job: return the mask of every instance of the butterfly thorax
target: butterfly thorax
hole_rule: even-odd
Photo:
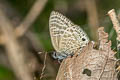
[[[53,52],[53,54],[52,55],[54,59],[58,59],[60,61],[68,57],[69,55],[70,57],[73,56],[73,53],[61,52]]]

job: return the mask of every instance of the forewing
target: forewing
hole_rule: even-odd
[[[71,23],[70,23],[68,19],[66,17],[59,13],[54,11],[52,11],[50,16],[49,23],[49,28],[52,42],[53,46],[57,52],[61,52],[61,42],[60,44],[61,38],[63,38],[64,33],[66,29],[67,27],[68,29],[68,26],[69,22],[71,26],[73,24]]]
[[[78,26],[73,23],[67,18],[61,14],[57,12],[53,11],[50,16],[49,26],[50,30],[50,32],[52,43],[54,47],[57,52],[64,52],[68,54],[74,53],[78,48],[79,48],[83,49],[81,48],[86,45],[89,41],[89,39],[84,31]]]

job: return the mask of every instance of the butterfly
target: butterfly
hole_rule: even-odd
[[[49,28],[52,44],[53,46],[56,51],[56,52],[53,53],[53,58],[60,60],[62,60],[69,56],[70,56],[74,55],[76,50],[80,49],[80,52],[83,48],[83,47],[87,45],[89,41],[89,39],[87,35],[83,30],[83,29],[79,27],[79,26],[75,24],[67,18],[60,13],[55,11],[52,11],[50,15],[49,22]]]

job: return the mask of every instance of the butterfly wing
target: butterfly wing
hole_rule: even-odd
[[[49,24],[49,28],[52,42],[53,46],[57,52],[61,53],[65,52],[67,54],[71,54],[75,52],[78,48],[81,48],[81,50],[83,46],[87,45],[87,44],[89,41],[89,39],[84,31],[78,26],[73,23],[67,18],[61,14],[57,12],[53,11],[52,10],[50,17]]]

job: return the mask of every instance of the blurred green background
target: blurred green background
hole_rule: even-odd
[[[112,40],[112,49],[116,50],[116,34],[112,26],[113,26],[107,14],[108,11],[112,9],[115,9],[118,15],[119,15],[120,11],[119,12],[120,4],[120,0],[89,0],[89,2],[87,6],[86,0],[48,0],[44,8],[33,24],[30,28],[31,32],[32,30],[38,38],[41,45],[44,50],[45,51],[49,52],[54,50],[50,39],[49,28],[49,18],[51,11],[55,10],[63,14],[76,24],[78,25],[87,33],[91,40],[96,40],[97,42],[96,36],[98,35],[92,35],[92,30],[96,30],[93,28],[95,27],[97,28],[102,26],[106,29],[105,30],[109,35],[109,40]],[[36,0],[0,0],[0,3],[6,3],[16,10],[19,16],[20,15],[22,17],[21,19],[22,21],[27,14]],[[14,79],[15,77],[13,72],[9,67],[4,66],[4,65],[1,60],[0,63],[0,80],[16,80]],[[94,11],[89,9],[88,6],[89,6],[91,6],[92,4],[93,8],[94,9],[95,6],[95,10],[95,13],[97,18],[94,18],[95,16],[90,16],[89,14],[92,14],[89,12],[94,12]],[[91,23],[89,19],[92,19],[93,18],[93,24]],[[94,19],[95,20],[97,19],[97,22],[94,23]],[[91,25],[95,25],[97,26],[91,27],[91,26]],[[119,58],[119,54],[117,54],[117,58]],[[49,78],[44,79],[47,80],[49,80]],[[120,18],[119,16],[118,16],[119,20]],[[96,32],[98,31],[94,31]]]

